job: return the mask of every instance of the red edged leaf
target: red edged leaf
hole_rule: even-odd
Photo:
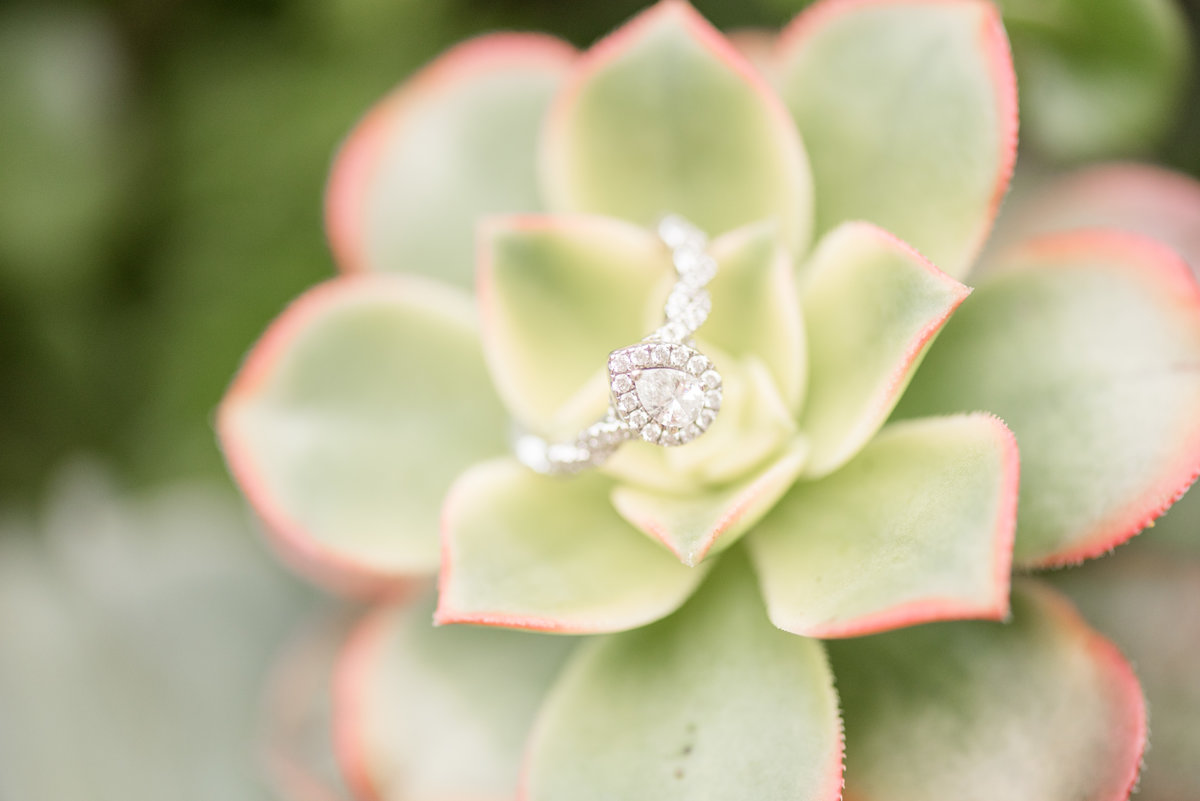
[[[753,66],[686,1],[662,0],[589,49],[552,107],[543,138],[541,168],[545,197],[553,210],[592,213],[620,217],[648,227],[667,212],[680,213],[714,236],[771,217],[778,223],[782,240],[791,252],[803,252],[810,238],[812,207],[811,183],[806,156],[795,126],[778,96]]]
[[[800,298],[809,347],[809,390],[799,417],[800,430],[811,439],[812,453],[804,472],[813,477],[827,475],[849,460],[880,428],[894,408],[935,337],[971,290],[933,265],[908,244],[870,223],[847,222],[824,236],[802,273]]]
[[[796,484],[747,538],[772,621],[782,629],[810,637],[832,638],[853,637],[931,621],[969,618],[1002,619],[1008,612],[1009,579],[1018,487],[1018,454],[1012,433],[996,418],[981,414],[914,420],[886,427],[854,460],[824,479]]]
[[[431,599],[399,606],[381,606],[366,615],[346,643],[337,664],[333,709],[338,759],[355,792],[368,801],[419,799],[433,801],[457,801],[461,799],[512,799],[517,792],[522,747],[546,688],[576,644],[573,639],[469,627],[434,628],[430,623]]]
[[[1175,551],[1158,549],[1159,542],[1151,534],[1107,557],[1076,569],[1054,573],[1045,577],[1074,600],[1086,618],[1102,632],[1113,638],[1135,664],[1144,687],[1151,717],[1152,746],[1147,753],[1136,797],[1140,801],[1165,801],[1200,797],[1200,764],[1195,757],[1200,751],[1200,688],[1196,672],[1200,659],[1200,558]],[[1194,528],[1189,533],[1195,537],[1200,531]]]
[[[638,627],[670,614],[684,602],[706,574],[706,567],[687,567],[620,518],[610,503],[611,480],[592,472],[570,477],[540,475],[508,459],[478,464],[460,477],[446,498],[442,537],[443,551],[436,618],[437,623],[464,623],[567,634],[612,632]]]
[[[1137,778],[1147,738],[1146,706],[1138,680],[1128,662],[1111,642],[1090,628],[1063,596],[1043,584],[1026,580],[1013,589],[1013,619],[1007,623],[983,622],[937,623],[871,637],[830,642],[829,649],[845,711],[847,747],[847,797],[859,801],[926,801],[930,799],[1056,801],[1069,798],[1091,801],[1122,801],[1130,796]],[[928,764],[930,754],[936,755],[936,767]]]
[[[812,163],[817,202],[817,236],[848,220],[865,219],[897,234],[954,277],[965,275],[989,232],[1012,175],[1017,145],[1017,95],[1009,44],[997,8],[984,0],[823,0],[803,11],[780,35],[778,72],[780,91],[804,137]]]
[[[371,595],[394,590],[408,578],[436,572],[439,554],[437,522],[441,498],[457,473],[478,458],[504,452],[507,420],[491,388],[483,362],[470,301],[458,291],[415,277],[371,275],[339,278],[311,290],[286,309],[257,343],[221,402],[216,428],[230,470],[285,560],[334,590]]]
[[[563,41],[540,34],[501,33],[481,36],[451,48],[374,106],[346,139],[334,161],[326,190],[325,213],[327,234],[340,269],[347,272],[382,271],[415,271],[464,282],[471,276],[472,239],[476,220],[484,214],[535,210],[540,207],[535,186],[534,151],[542,116],[550,97],[576,56],[573,49]]]
[[[740,799],[759,801],[833,801],[841,796],[843,751],[836,692],[821,643],[777,631],[765,618],[745,556],[735,549],[721,563],[694,599],[672,617],[637,631],[589,639],[572,657],[545,701],[530,739],[520,797],[524,801],[570,801]]]
[[[1165,511],[1191,485],[1200,470],[1200,290],[1183,260],[1156,241],[1124,232],[1093,230],[1050,235],[1032,241],[1002,258],[947,326],[900,405],[897,416],[917,416],[983,408],[1000,415],[1017,435],[1022,457],[1022,481],[1015,559],[1022,566],[1057,566],[1097,556],[1135,535]]]
[[[1200,269],[1200,182],[1190,176],[1150,164],[1112,163],[1088,167],[1051,180],[1007,211],[997,231],[997,238],[1012,243],[1029,236],[1081,228],[1115,228],[1151,237],[1173,248],[1188,261],[1194,272]]]
[[[612,493],[613,505],[626,520],[663,544],[684,564],[692,566],[701,562],[711,554],[729,547],[754,526],[792,486],[802,468],[808,445],[800,439],[791,443],[780,456],[747,478],[729,485],[696,493],[674,493],[630,486],[617,486]]]

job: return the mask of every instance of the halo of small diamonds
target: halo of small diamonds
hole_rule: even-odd
[[[663,446],[683,445],[701,435],[716,418],[722,399],[721,377],[708,358],[693,347],[680,343],[646,342],[613,351],[608,360],[609,382],[616,416],[634,429],[643,440]]]

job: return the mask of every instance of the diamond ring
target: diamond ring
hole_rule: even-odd
[[[602,464],[625,441],[638,438],[667,448],[688,443],[703,434],[715,419],[722,404],[722,378],[709,359],[695,347],[692,337],[711,311],[711,298],[706,286],[716,274],[717,262],[706,252],[707,236],[696,227],[677,215],[667,215],[658,226],[659,237],[670,250],[678,278],[666,300],[663,325],[639,343],[612,351],[607,362],[611,400],[607,414],[567,442],[551,442],[529,433],[518,435],[514,448],[520,462],[543,474],[570,474]]]

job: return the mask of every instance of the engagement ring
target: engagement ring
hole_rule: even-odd
[[[678,446],[694,440],[706,431],[719,413],[722,395],[722,378],[709,359],[696,348],[692,336],[710,314],[711,298],[706,286],[716,274],[717,262],[706,252],[707,236],[695,226],[677,215],[668,215],[658,225],[658,235],[670,250],[678,279],[665,302],[665,323],[641,342],[611,352],[607,362],[611,404],[606,415],[566,442],[551,442],[532,434],[521,434],[515,441],[516,456],[523,464],[542,474],[570,474],[600,465],[625,441],[637,438],[662,446]]]

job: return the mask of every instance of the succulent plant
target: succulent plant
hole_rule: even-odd
[[[438,571],[436,623],[476,625],[431,629],[424,604],[385,606],[359,629],[341,664],[337,728],[348,778],[364,795],[385,798],[673,799],[829,799],[861,799],[1126,797],[1135,783],[1146,738],[1145,702],[1129,662],[1046,583],[1010,571],[1063,566],[1105,553],[1149,524],[1191,485],[1200,463],[1200,292],[1185,262],[1164,244],[1130,231],[1087,229],[1036,235],[976,263],[1008,186],[1016,155],[1017,97],[1007,39],[995,7],[979,0],[826,0],[803,12],[782,34],[770,61],[753,64],[684,2],[664,0],[580,56],[560,41],[527,33],[487,35],[449,51],[372,110],[341,147],[327,189],[327,230],[342,276],[309,292],[285,312],[252,351],[222,404],[217,425],[228,463],[286,559],[328,586],[377,598],[403,592]],[[652,228],[666,212],[682,214],[710,234],[712,314],[697,337],[724,377],[722,411],[703,438],[674,449],[629,442],[597,470],[567,477],[539,475],[510,456],[513,425],[560,439],[597,418],[609,403],[606,357],[654,328],[675,270]]]

